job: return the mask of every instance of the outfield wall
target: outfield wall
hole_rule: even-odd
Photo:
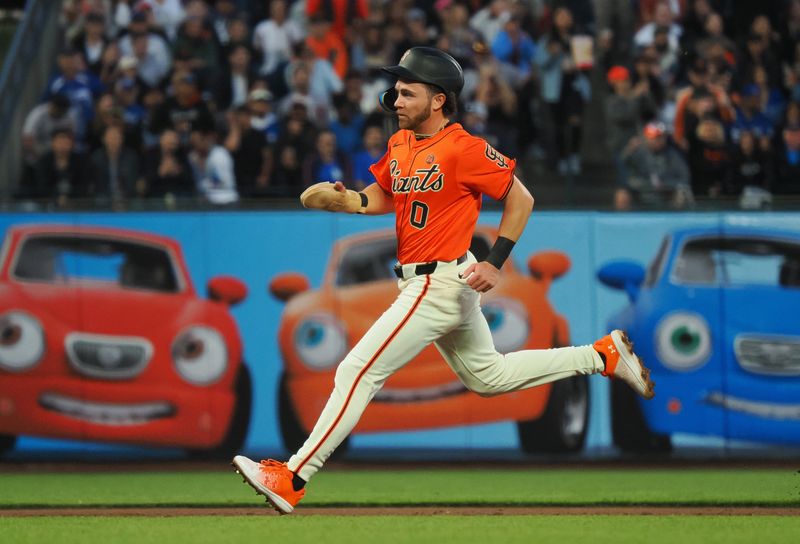
[[[774,455],[782,446],[800,444],[800,285],[792,283],[790,261],[800,255],[800,216],[786,213],[748,214],[735,213],[631,214],[570,212],[536,212],[512,255],[516,268],[513,295],[532,336],[538,317],[529,310],[548,306],[566,318],[571,344],[588,344],[615,323],[630,323],[657,381],[657,398],[641,407],[651,431],[673,435],[674,444],[720,448],[757,445]],[[167,237],[176,242],[198,297],[205,300],[208,280],[221,275],[239,279],[247,288],[247,297],[230,309],[242,346],[242,360],[251,372],[254,396],[245,448],[278,453],[283,449],[278,412],[279,381],[289,359],[296,361],[292,371],[297,380],[310,380],[333,370],[327,355],[352,342],[348,332],[358,327],[334,288],[320,290],[326,280],[348,283],[366,313],[380,314],[381,308],[359,289],[386,272],[389,263],[378,259],[369,271],[364,256],[348,254],[367,243],[352,236],[372,240],[376,232],[391,231],[394,219],[286,211],[273,212],[6,214],[0,216],[0,231],[33,225],[98,226],[110,229],[125,229]],[[16,451],[48,448],[112,452],[98,433],[113,442],[149,434],[136,432],[148,410],[131,418],[108,407],[118,400],[122,408],[160,401],[139,392],[126,399],[126,383],[135,389],[146,374],[174,378],[174,346],[163,340],[184,316],[161,309],[154,296],[170,298],[170,294],[147,292],[137,299],[137,289],[128,288],[119,299],[111,290],[104,300],[117,309],[103,324],[92,318],[90,303],[82,304],[87,285],[22,281],[13,272],[20,246],[12,247],[7,237],[0,280],[0,313],[23,309],[41,323],[47,347],[29,370],[17,370],[14,329],[6,324],[6,344],[0,345],[0,435],[9,434],[22,406],[11,390],[23,378],[43,371],[39,392],[34,378],[27,386],[48,419],[17,440]],[[355,434],[350,441],[351,449],[519,449],[518,431],[514,422],[498,421],[464,425],[462,421],[481,420],[479,404],[456,425],[419,431],[412,422],[396,421],[401,431]],[[65,338],[70,332],[151,339],[150,367],[117,375],[115,368],[124,358],[112,348],[88,364],[70,361]],[[628,260],[649,266],[666,235],[673,236],[660,271],[666,282],[653,281],[650,289],[611,289],[598,280],[597,272],[611,261]],[[591,401],[586,448],[602,451],[612,446],[609,382],[596,375],[590,379]],[[286,304],[268,291],[270,281],[289,271],[306,277],[310,288],[294,329],[286,331],[282,348],[278,338]],[[546,287],[530,288],[529,257],[541,251],[560,251],[570,259],[569,271]],[[185,383],[181,395],[195,396],[200,407],[187,432],[214,433],[221,424],[210,386]],[[718,267],[713,280],[681,277],[675,268],[687,239],[696,253],[706,248]],[[119,260],[104,260],[101,249],[89,260],[71,257],[67,272],[113,283]],[[54,289],[71,290],[72,313],[55,309]],[[325,400],[316,393],[304,395],[295,384],[292,403],[320,405]],[[79,440],[54,440],[43,435],[57,434],[62,421]],[[316,315],[315,304],[330,314],[299,330],[303,318]],[[60,384],[77,380],[88,385],[70,397]],[[500,212],[483,212],[480,225],[497,226]],[[720,236],[739,238],[739,245],[713,244]],[[329,261],[335,242],[345,241],[338,260]],[[106,380],[115,393],[92,398]],[[494,315],[497,327],[508,325],[513,315]],[[293,291],[303,282],[296,276],[287,283]],[[354,259],[357,265],[346,272],[340,268]],[[630,264],[615,276],[635,273]],[[152,299],[152,313],[139,309]],[[313,363],[310,368],[300,368],[305,357]],[[41,401],[45,393],[62,400]],[[528,302],[534,290],[542,300]],[[430,393],[430,382],[419,386]]]

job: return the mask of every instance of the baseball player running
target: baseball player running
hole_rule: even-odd
[[[503,265],[525,227],[533,207],[534,199],[514,173],[515,163],[449,119],[456,111],[456,98],[463,85],[462,67],[448,54],[431,47],[413,47],[403,55],[398,65],[383,69],[397,78],[396,84],[381,96],[381,106],[397,114],[400,129],[389,139],[385,155],[370,168],[377,181],[360,192],[346,189],[340,181],[314,184],[300,196],[304,207],[338,212],[374,215],[395,212],[399,262],[395,267],[400,293],[395,301],[345,357],[336,371],[334,390],[306,442],[286,463],[270,460],[257,463],[244,456],[236,456],[232,464],[248,483],[281,513],[290,514],[305,494],[305,485],[352,430],[371,399],[388,378],[433,341],[445,361],[469,389],[484,397],[528,388],[566,378],[597,373],[623,380],[645,399],[654,397],[654,385],[624,332],[616,329],[591,345],[500,354],[495,350],[490,330],[480,308],[480,294],[495,287]],[[481,263],[468,251],[484,194],[504,203],[497,241]]]

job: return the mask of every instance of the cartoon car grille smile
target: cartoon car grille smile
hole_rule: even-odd
[[[144,424],[154,420],[166,418],[175,414],[175,408],[166,402],[155,402],[136,404],[116,404],[85,401],[68,397],[54,393],[44,393],[39,399],[39,404],[44,408],[69,417],[93,423],[118,426]]]

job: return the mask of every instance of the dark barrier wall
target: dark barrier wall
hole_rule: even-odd
[[[5,234],[0,272],[0,445],[7,455],[48,448],[115,453],[122,447],[149,445],[144,454],[245,449],[281,453],[287,444],[293,449],[317,416],[330,391],[336,363],[393,299],[397,288],[391,272],[394,245],[392,217],[370,218],[306,212],[228,212],[224,213],[3,215],[0,228]],[[485,294],[483,306],[500,351],[589,343],[613,327],[626,327],[654,374],[657,397],[643,404],[598,375],[589,379],[589,422],[563,408],[544,410],[553,401],[549,387],[484,400],[462,390],[433,349],[424,351],[392,380],[366,413],[347,446],[353,450],[392,448],[500,449],[537,451],[543,418],[586,426],[586,448],[662,449],[668,445],[718,448],[763,447],[772,453],[800,441],[800,219],[796,214],[593,214],[536,212],[504,271],[502,294]],[[500,213],[483,213],[472,247],[477,254],[493,241]],[[620,419],[621,410],[642,417]]]

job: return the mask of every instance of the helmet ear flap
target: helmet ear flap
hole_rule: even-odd
[[[390,112],[395,112],[396,108],[394,104],[397,99],[398,95],[397,91],[393,86],[384,92],[380,95],[379,100],[380,105],[385,111]]]

